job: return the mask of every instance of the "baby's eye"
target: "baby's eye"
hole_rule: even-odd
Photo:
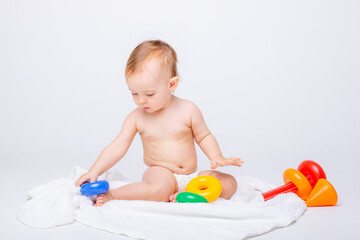
[[[137,93],[130,93],[133,95],[137,95]]]
[[[149,94],[146,94],[146,96],[150,97],[156,95],[153,93]]]

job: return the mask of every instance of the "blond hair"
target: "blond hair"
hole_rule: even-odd
[[[150,41],[145,41],[139,44],[131,53],[127,62],[125,73],[125,78],[137,72],[143,68],[146,63],[155,58],[159,60],[163,67],[169,69],[171,73],[171,77],[178,76],[177,67],[177,55],[174,49],[170,45],[163,41],[159,40],[148,40]]]

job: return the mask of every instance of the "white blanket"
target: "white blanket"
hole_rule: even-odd
[[[87,197],[81,195],[79,187],[74,187],[74,182],[86,170],[75,167],[67,178],[55,180],[44,185],[33,188],[28,193],[28,199],[18,213],[18,220],[29,226],[39,228],[51,228],[72,223],[76,221],[92,227],[118,234],[123,234],[134,238],[159,240],[164,239],[220,239],[224,240],[231,239],[243,239],[247,237],[262,234],[276,228],[287,226],[301,216],[306,209],[306,204],[293,193],[282,194],[264,203],[261,193],[275,187],[261,180],[243,176],[235,176],[238,182],[238,189],[236,193],[230,200],[218,199],[211,203],[164,203],[145,201],[133,201],[117,200],[111,201],[100,207],[94,207],[92,201]],[[111,189],[131,182],[116,170],[110,170],[98,179],[109,181]]]

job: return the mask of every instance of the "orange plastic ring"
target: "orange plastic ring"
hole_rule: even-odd
[[[300,171],[293,169],[288,169],[283,173],[283,177],[285,184],[291,182],[297,187],[298,191],[295,192],[301,199],[306,200],[310,194],[312,190],[311,184],[310,183],[307,179]]]

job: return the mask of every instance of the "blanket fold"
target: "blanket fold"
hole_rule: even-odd
[[[261,193],[275,187],[259,179],[243,176],[235,176],[238,182],[238,190],[230,200],[218,199],[211,203],[165,203],[145,201],[133,201],[117,200],[111,201],[100,207],[94,207],[91,198],[80,195],[80,188],[74,186],[75,180],[84,173],[85,169],[74,167],[67,178],[58,179],[32,189],[28,191],[28,199],[17,214],[18,220],[28,226],[38,228],[51,228],[72,223],[75,221],[99,229],[140,239],[205,239],[240,239],[265,233],[273,229],[289,225],[301,216],[306,209],[306,204],[293,193],[282,194],[266,202],[262,198]],[[132,182],[116,170],[110,170],[98,179],[110,182],[110,188],[115,188]]]

